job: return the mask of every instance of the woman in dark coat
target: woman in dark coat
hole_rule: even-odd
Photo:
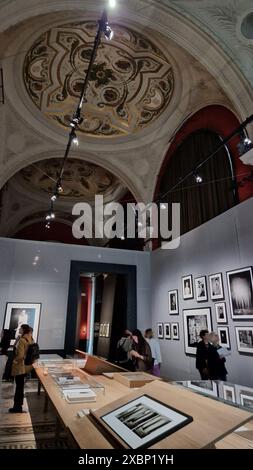
[[[134,365],[136,371],[148,371],[152,369],[152,355],[151,350],[149,345],[143,336],[140,330],[136,329],[132,331],[132,336],[133,342],[132,349],[129,353],[129,356],[132,358]]]
[[[208,351],[208,361],[207,359],[208,365],[209,379],[214,380],[219,380],[226,381],[227,375],[227,371],[225,365],[226,360],[225,357],[220,356],[219,352],[218,352],[221,347],[219,344],[219,338],[217,334],[213,332],[209,334],[209,341],[210,345]]]

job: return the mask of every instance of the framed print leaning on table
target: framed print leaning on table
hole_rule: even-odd
[[[144,394],[138,397],[130,400],[128,396],[122,399],[122,403],[115,406],[112,402],[110,411],[107,406],[107,412],[103,412],[103,409],[91,411],[91,414],[124,448],[137,449],[150,447],[154,443],[175,432],[192,421],[192,417],[182,412],[171,407],[166,403],[159,401],[151,396]]]
[[[39,330],[40,317],[41,309],[41,303],[14,303],[8,302],[6,305],[4,324],[3,328],[11,330],[11,347],[14,343],[19,334],[19,329],[22,324],[27,324],[33,328],[33,338],[35,342],[37,342]]]

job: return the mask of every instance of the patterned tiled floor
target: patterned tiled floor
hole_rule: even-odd
[[[37,394],[37,381],[32,380],[26,382],[25,389],[25,399],[23,408],[24,412],[19,414],[12,414],[7,411],[13,405],[14,385],[9,382],[3,382],[0,391],[0,449],[45,449],[68,448],[68,442],[65,434],[61,433],[58,440],[55,439],[56,418],[52,408],[49,408],[47,413],[43,413],[44,397],[43,391],[39,397]]]

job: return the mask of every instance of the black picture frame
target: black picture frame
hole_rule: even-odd
[[[179,313],[178,293],[178,290],[176,289],[174,290],[168,291],[168,313],[171,315],[178,315]]]
[[[215,306],[215,310],[216,320],[217,324],[226,324],[228,323],[227,314],[227,309],[226,302],[217,302],[219,303],[215,303],[214,308]]]
[[[164,339],[166,339],[170,340],[171,338],[171,324],[169,323],[164,323]]]
[[[200,339],[199,334],[202,329],[207,329],[208,331],[212,331],[212,322],[211,307],[197,307],[199,308],[183,309],[184,340],[185,350],[186,355],[196,355],[197,345]]]
[[[195,288],[196,300],[198,302],[204,302],[208,301],[208,294],[207,285],[206,276],[201,276],[194,279]]]
[[[179,323],[177,322],[175,322],[171,324],[171,328],[172,340],[180,340],[179,327]]]
[[[108,431],[113,431],[113,436],[117,441],[117,435],[119,440],[124,442],[129,449],[143,449],[149,447],[155,443],[174,433],[180,429],[193,421],[193,417],[153,397],[146,394],[140,396],[131,400],[100,416],[99,420],[103,427],[103,423],[105,424]],[[165,425],[161,427],[161,433],[152,438],[152,432],[150,432],[150,439],[143,444],[139,444],[140,438],[136,434],[134,437],[134,447],[130,444],[128,435],[133,432],[133,428],[129,430],[129,427],[123,424],[117,433],[117,425],[115,426],[113,422],[113,419],[116,413],[122,414],[121,410],[127,406],[131,408],[135,404],[141,403],[142,401],[149,403],[149,410],[153,406],[153,410],[162,417],[166,417],[166,410],[168,414],[168,420],[173,424],[173,416],[178,416],[179,422],[169,429],[165,430]],[[96,412],[91,414],[97,419]],[[110,415],[112,416],[113,413],[112,422],[110,424]],[[124,427],[127,428],[124,434]],[[161,412],[158,411],[160,407]],[[169,422],[167,426],[170,426]],[[127,413],[126,409],[125,413]]]
[[[233,320],[249,320],[253,321],[253,278],[252,267],[251,266],[243,268],[228,271],[226,272],[227,278],[229,299],[230,303],[231,312],[231,316]]]
[[[217,329],[218,334],[219,338],[219,342],[220,346],[229,349],[231,349],[230,336],[229,331],[229,327],[227,326],[219,326]],[[225,342],[224,343],[224,339],[226,336],[227,341]],[[225,336],[221,333],[225,332]]]
[[[157,338],[159,339],[163,339],[164,337],[164,332],[163,323],[159,322],[158,324],[157,322]]]
[[[38,302],[7,302],[6,304],[4,320],[3,329],[8,329],[11,333],[11,341],[10,346],[13,346],[17,338],[19,333],[19,329],[22,324],[27,324],[33,328],[33,338],[36,343],[38,341],[41,313],[42,307],[42,303]]]

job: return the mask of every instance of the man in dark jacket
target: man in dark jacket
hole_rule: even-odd
[[[208,336],[209,334],[208,330],[201,330],[200,332],[200,336],[201,340],[198,344],[197,346],[196,361],[196,367],[199,371],[202,380],[206,380],[209,378],[208,367],[208,356],[210,344],[209,345],[209,340]]]

